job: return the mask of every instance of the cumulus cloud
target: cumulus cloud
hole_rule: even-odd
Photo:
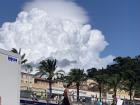
[[[50,15],[48,16],[52,16],[56,18],[72,20],[76,22],[83,23],[87,23],[89,19],[87,15],[87,12],[81,7],[71,0],[33,0],[30,2],[26,3],[24,7],[22,8],[26,11],[29,11],[33,9],[33,8],[37,8],[45,11]]]
[[[105,48],[108,44],[105,40],[104,36],[100,30],[94,29],[89,25],[84,25],[76,22],[72,20],[64,19],[59,19],[50,15],[46,13],[46,11],[38,9],[32,9],[31,11],[27,12],[24,11],[18,14],[18,15],[15,22],[8,22],[4,23],[0,29],[0,48],[8,49],[9,50],[14,47],[15,48],[22,48],[22,51],[26,53],[27,55],[28,60],[35,63],[39,61],[39,59],[43,59],[48,57],[52,57],[57,59],[58,61],[58,67],[64,69],[68,70],[75,67],[87,69],[93,67],[101,68],[112,62],[113,56],[111,55],[108,56],[103,58],[100,57],[100,54]]]
[[[72,64],[72,63],[76,63],[76,61],[70,61],[67,59],[61,59],[63,60],[58,60],[60,61],[56,64],[60,67],[63,68],[68,66]]]

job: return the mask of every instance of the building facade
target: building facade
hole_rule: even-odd
[[[27,73],[21,72],[21,90],[29,90],[27,89],[32,90],[37,92],[41,92],[40,94],[48,92],[49,88],[49,82],[46,78],[42,78],[34,76],[33,74],[29,74]],[[82,92],[86,92],[87,95],[91,96],[95,95],[93,96],[97,96],[99,97],[98,83],[94,82],[96,81],[90,80],[88,80],[82,83],[84,84],[81,86],[80,87],[80,91]],[[54,80],[50,82],[52,82],[52,89],[53,91],[62,90],[60,91],[64,90],[63,83],[62,81],[58,81]],[[123,90],[117,90],[117,96],[121,97],[122,98],[128,98],[129,96],[128,92],[127,92]],[[107,94],[104,96],[109,97],[111,98],[113,93],[113,92],[111,89],[110,92],[106,92],[105,94]],[[71,83],[73,84],[69,87],[73,90],[73,88],[76,92],[76,88],[75,83]],[[95,85],[94,88],[90,88],[94,86],[91,85]]]

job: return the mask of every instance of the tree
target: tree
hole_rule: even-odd
[[[115,63],[116,64],[113,64],[107,67],[107,73],[108,77],[107,80],[107,84],[108,84],[110,89],[113,88],[114,93],[113,97],[114,95],[114,101],[116,99],[116,95],[117,89],[118,88],[120,83],[122,79],[122,72],[120,71],[121,69],[120,70],[120,65]]]
[[[113,98],[113,104],[115,105],[116,101],[116,96],[117,90],[120,84],[121,80],[121,75],[119,74],[110,74],[112,75],[107,75],[109,76],[107,80],[107,84],[108,84],[110,89],[113,89],[113,94],[114,92],[113,96],[114,100]]]
[[[65,72],[61,70],[57,71],[56,70],[57,66],[56,65],[56,61],[57,63],[56,59],[45,59],[47,60],[43,60],[38,64],[40,64],[39,67],[39,72],[35,75],[40,75],[40,77],[45,76],[46,76],[49,82],[49,94],[50,92],[49,97],[49,99],[52,95],[52,81],[55,76],[62,76],[64,73]]]
[[[123,76],[123,82],[124,80],[123,84],[123,88],[129,91],[130,99],[131,101],[132,99],[132,90],[133,92],[136,88],[135,86],[137,82],[139,76],[137,75],[139,70],[138,71],[139,67],[139,62],[138,64],[139,60],[138,61],[139,57],[135,58],[127,57],[117,57],[115,60],[120,67],[121,68],[120,72],[122,72]]]
[[[128,70],[128,71],[124,73],[124,85],[125,87],[124,88],[129,91],[130,99],[131,101],[132,99],[132,91],[135,90],[135,86],[137,81],[137,78],[135,72],[131,71],[133,70]]]
[[[98,71],[97,70],[96,68],[92,68],[87,70],[86,69],[87,75],[90,79],[91,78],[96,75]]]
[[[135,95],[139,97],[140,93],[140,87],[139,89],[140,85],[140,55],[139,55],[135,57],[136,63],[135,70],[135,74],[137,75],[134,75],[138,78],[137,79],[135,87],[134,95],[135,97]]]
[[[102,68],[102,69],[97,70],[96,68],[91,68],[93,69],[89,69],[87,70],[88,78],[93,80],[97,82],[96,86],[97,84],[99,91],[100,96],[99,94],[100,100],[101,102],[102,92],[102,91],[104,87],[104,85],[106,82],[107,75],[106,74],[106,70]]]
[[[78,69],[71,69],[68,75],[68,76],[70,80],[69,82],[72,82],[76,84],[77,92],[77,103],[79,100],[79,88],[82,83],[82,82],[86,80],[86,73],[85,75],[84,70]]]
[[[99,74],[95,76],[94,75],[93,80],[94,80],[98,83],[98,87],[100,95],[99,94],[100,100],[101,102],[102,92],[103,88],[105,83],[106,83],[106,74]]]
[[[116,97],[117,88],[119,83],[120,83],[121,79],[119,75],[120,74],[114,74],[110,75],[109,79],[107,81],[111,89],[112,87],[114,92],[114,97]]]
[[[25,64],[27,61],[27,59],[25,59],[26,54],[25,53],[21,55],[21,49],[20,47],[19,52],[17,49],[13,48],[12,48],[11,52],[18,54],[21,56],[21,64]]]

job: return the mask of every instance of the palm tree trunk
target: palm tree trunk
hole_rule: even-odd
[[[130,102],[132,99],[132,91],[133,83],[131,81],[129,89],[130,98]]]
[[[116,93],[117,91],[115,86],[114,91],[114,98],[116,98]]]
[[[52,86],[51,82],[53,81],[49,80],[49,98],[51,98],[52,94]]]
[[[132,99],[132,89],[129,90],[130,98],[130,102]]]
[[[77,102],[79,102],[79,83],[76,84],[77,88]]]
[[[100,101],[101,103],[102,91],[101,84],[99,84],[99,88],[100,96]]]
[[[117,93],[116,85],[113,90],[114,92],[113,101],[113,105],[115,105],[117,100],[116,99],[116,91]]]
[[[135,90],[133,90],[133,99],[134,101],[135,94]]]

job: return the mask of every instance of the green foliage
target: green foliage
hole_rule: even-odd
[[[88,69],[87,72],[88,79],[89,78],[97,82],[99,84],[97,84],[93,86],[98,86],[98,87],[100,94],[100,102],[101,100],[101,96],[102,92],[104,89],[107,77],[108,77],[106,73],[107,72],[105,68],[104,70],[103,68],[98,70],[95,68],[91,68],[93,69]]]
[[[67,77],[67,79],[69,82],[70,83],[76,83],[77,91],[77,101],[79,101],[79,87],[87,78],[85,72],[84,74],[84,70],[78,69],[71,69]]]
[[[131,57],[117,57],[112,61],[114,61],[113,64],[109,65],[108,65],[106,69],[97,70],[96,68],[88,69],[87,72],[88,78],[95,80],[98,84],[98,85],[105,84],[103,85],[108,85],[109,89],[111,89],[111,87],[114,91],[114,95],[116,95],[116,92],[118,88],[121,89],[125,89],[123,90],[129,91],[130,96],[130,100],[131,98],[132,92],[135,91],[140,91],[139,86],[140,88],[140,55],[133,58]],[[100,88],[104,86],[99,86],[99,88]],[[101,93],[101,90],[100,91]]]
[[[25,53],[21,55],[21,49],[20,47],[19,52],[17,49],[13,48],[12,48],[11,52],[18,54],[21,56],[21,64],[25,64],[27,61],[27,59],[25,59],[26,54]]]
[[[57,66],[56,65],[56,59],[52,60],[54,59],[45,59],[47,60],[43,60],[38,64],[40,64],[39,68],[40,74],[41,72],[41,76],[46,75],[47,75],[48,78],[46,79],[52,80],[53,76],[54,76],[54,72],[55,72]]]
[[[45,76],[46,76],[49,81],[49,85],[50,95],[51,98],[52,92],[52,88],[51,83],[52,85],[52,79],[55,79],[53,78],[57,79],[57,76],[60,80],[63,76],[64,75],[64,71],[62,70],[56,71],[57,66],[56,65],[57,62],[56,59],[45,59],[47,60],[43,60],[38,64],[40,64],[39,67],[39,71],[36,75],[36,76],[39,75],[40,77]]]
[[[81,83],[86,80],[86,73],[85,75],[84,70],[78,69],[71,69],[71,70],[68,75],[70,80],[73,82],[78,83],[78,82]]]
[[[62,79],[62,77],[64,77],[65,72],[62,70],[60,70],[56,71],[57,66],[56,65],[56,61],[57,63],[56,59],[45,59],[47,60],[42,60],[39,64],[39,72],[35,74],[37,75],[35,76],[41,76],[39,77],[46,76],[48,80],[52,80],[53,78],[58,79]]]

